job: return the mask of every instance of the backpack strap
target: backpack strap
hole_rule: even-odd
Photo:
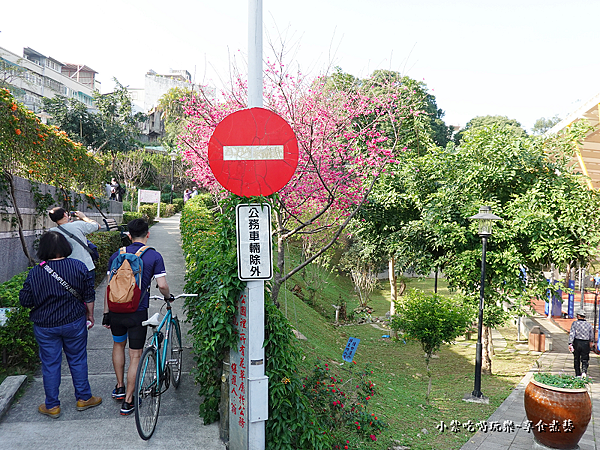
[[[141,258],[142,255],[149,249],[155,249],[152,247],[147,246],[143,246],[134,254],[137,256]]]

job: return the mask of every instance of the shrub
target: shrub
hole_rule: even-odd
[[[429,395],[431,391],[431,373],[429,369],[429,365],[432,354],[440,349],[443,344],[451,342],[466,331],[473,321],[474,312],[470,307],[466,306],[454,299],[433,293],[426,293],[413,289],[396,304],[396,315],[392,317],[391,325],[393,329],[402,331],[405,337],[419,342],[426,356],[426,368],[429,381],[426,400],[429,401]]]
[[[156,204],[144,204],[146,205],[141,205],[139,209],[139,213],[141,213],[143,218],[146,218],[149,224],[152,224],[154,221],[156,216],[157,208]]]
[[[388,425],[372,413],[369,413],[368,408],[369,403],[376,394],[376,387],[370,378],[373,372],[367,364],[363,370],[357,370],[356,363],[351,363],[342,370],[346,373],[346,381],[342,378],[331,373],[328,364],[318,360],[314,366],[312,374],[304,378],[303,389],[317,415],[322,428],[329,431],[330,445],[334,448],[343,448],[350,443],[354,449],[360,441],[372,442],[377,440],[377,436]]]
[[[157,204],[145,204],[140,206],[139,211],[143,216],[147,217],[149,223],[152,223],[157,215]],[[161,202],[160,207],[160,213],[161,217],[170,217],[176,213],[176,208],[175,204],[170,204]]]
[[[123,212],[123,224],[126,225],[132,220],[140,218],[143,218],[144,214],[141,212]]]
[[[177,198],[173,200],[173,204],[175,207],[175,213],[180,212],[182,211],[184,206],[184,202],[183,198]]]
[[[18,372],[23,372],[34,368],[38,362],[38,347],[33,332],[33,325],[29,318],[29,309],[20,306],[19,299],[19,293],[27,276],[28,270],[15,276],[11,279],[4,283],[0,284],[0,307],[7,307],[14,308],[7,315],[8,320],[4,326],[0,326],[0,348],[6,351],[7,360],[6,369],[14,369]]]
[[[163,211],[163,204],[161,204],[161,215],[164,217],[170,217],[177,213],[177,206],[174,204],[166,204]]]
[[[95,285],[98,286],[104,278],[106,274],[110,257],[114,252],[120,248],[121,244],[120,231],[112,231],[106,232],[99,232],[91,233],[86,237],[97,246],[100,258],[95,264],[96,268],[95,281]]]

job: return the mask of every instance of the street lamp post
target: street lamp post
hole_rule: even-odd
[[[502,219],[491,213],[491,208],[488,206],[483,206],[479,208],[479,213],[468,218],[478,221],[479,228],[478,233],[482,240],[481,278],[480,285],[480,296],[478,320],[478,337],[476,347],[476,355],[475,374],[474,389],[472,393],[465,396],[462,400],[482,403],[488,403],[489,399],[483,396],[481,389],[482,346],[483,311],[484,305],[485,272],[486,268],[486,256],[487,240],[492,234],[492,225],[494,221]]]
[[[170,204],[174,203],[173,202],[174,179],[174,164],[177,157],[177,152],[173,151],[169,154],[172,163],[171,172],[171,185],[170,200]]]

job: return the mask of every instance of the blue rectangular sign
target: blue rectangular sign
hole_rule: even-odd
[[[569,290],[568,299],[568,317],[572,319],[573,317],[574,319],[574,298],[575,280],[569,280],[568,285]]]
[[[352,362],[353,359],[357,349],[357,347],[361,339],[350,337],[348,340],[346,347],[344,350],[343,355],[343,360],[348,362]]]

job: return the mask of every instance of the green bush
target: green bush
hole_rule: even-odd
[[[156,216],[157,208],[156,204],[144,204],[146,205],[141,205],[139,209],[139,213],[141,213],[143,218],[146,218],[149,224],[152,224],[154,221]]]
[[[149,223],[152,223],[155,219],[157,215],[157,204],[145,204],[140,206],[139,211],[144,216],[147,218]],[[170,204],[161,202],[160,207],[160,217],[169,217],[173,215],[177,212],[175,204]]]
[[[27,276],[28,270],[15,276],[11,279],[4,283],[0,284],[0,307],[7,307],[14,308],[7,313],[8,320],[5,325],[0,327],[0,349],[6,352],[7,359],[7,363],[4,369],[23,373],[35,367],[38,363],[38,347],[33,332],[33,325],[29,318],[29,309],[20,306],[19,299],[19,293]]]
[[[144,214],[141,212],[125,212],[124,210],[123,215],[123,223],[125,226],[132,220],[140,218],[143,218]]]
[[[180,212],[182,211],[184,206],[184,202],[183,198],[178,198],[173,200],[173,204],[175,205],[175,213]]]
[[[96,268],[95,281],[95,285],[98,286],[103,280],[106,274],[110,257],[113,253],[121,247],[121,239],[119,231],[110,231],[108,232],[97,232],[87,235],[88,239],[96,245],[100,256],[99,260],[95,264]]]
[[[174,204],[166,204],[163,210],[163,205],[161,202],[161,213],[162,217],[170,217],[177,213],[177,206]]]

